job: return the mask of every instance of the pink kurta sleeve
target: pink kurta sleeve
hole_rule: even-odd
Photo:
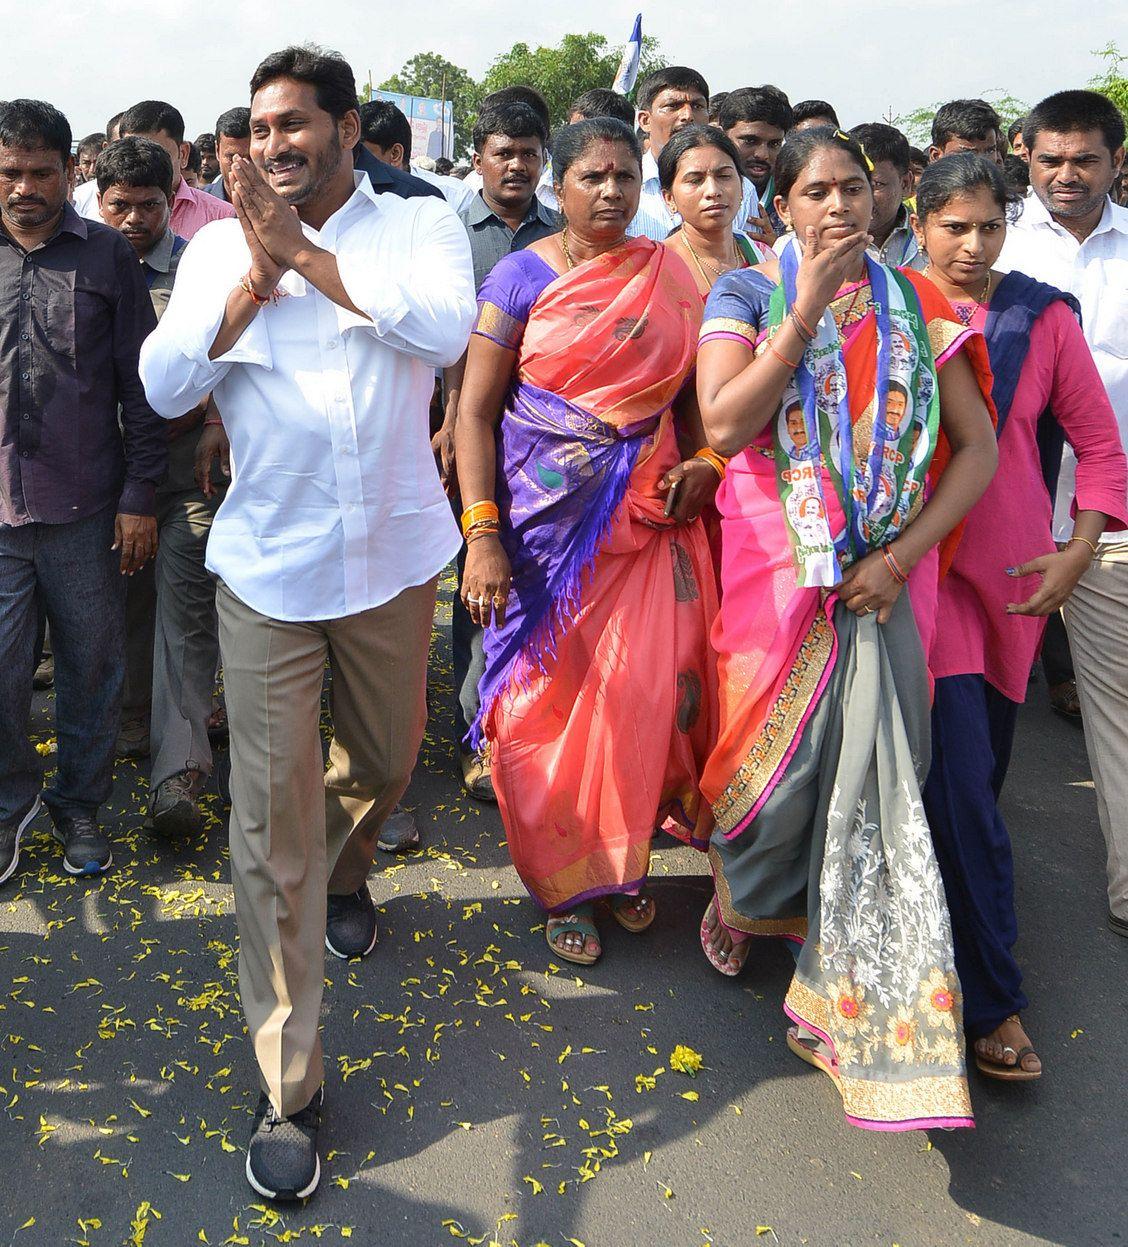
[[[1116,418],[1081,328],[1069,307],[1062,300],[1054,300],[1039,318],[1052,331],[1056,357],[1050,400],[1050,408],[1076,454],[1077,461],[1074,515],[1078,509],[1100,511],[1110,516],[1109,529],[1128,528],[1128,462],[1122,447]]]

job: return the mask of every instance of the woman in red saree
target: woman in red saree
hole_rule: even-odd
[[[796,136],[783,148],[776,171],[777,205],[796,235],[777,262],[724,276],[708,299],[698,364],[698,395],[711,445],[731,458],[717,501],[722,523],[722,608],[712,636],[719,663],[721,733],[701,782],[717,822],[709,852],[717,889],[702,925],[701,942],[715,969],[732,976],[743,967],[754,935],[787,936],[802,945],[786,1002],[791,1050],[832,1077],[852,1123],[880,1130],[971,1125],[950,924],[920,794],[929,760],[929,687],[922,640],[936,607],[937,547],[986,488],[996,464],[982,339],[959,324],[930,284],[886,267],[866,256],[872,197],[865,153],[846,135],[821,127]]]
[[[654,903],[644,892],[654,828],[663,826],[704,849],[712,819],[699,794],[700,769],[716,738],[715,679],[707,638],[716,610],[715,577],[700,512],[715,494],[721,464],[706,450],[693,402],[683,424],[672,407],[693,365],[702,303],[683,262],[649,239],[625,239],[641,186],[640,149],[628,127],[602,118],[566,128],[554,143],[554,167],[566,230],[500,261],[479,291],[479,317],[470,345],[456,429],[456,455],[469,545],[462,593],[472,617],[487,627],[480,717],[472,731],[490,747],[493,780],[514,864],[533,896],[550,914],[545,931],[553,953],[582,965],[601,955],[591,902],[607,896],[614,918],[629,931],[644,930],[654,918]]]

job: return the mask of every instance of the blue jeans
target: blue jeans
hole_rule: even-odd
[[[120,575],[120,555],[113,551],[115,508],[110,507],[87,519],[56,525],[36,523],[15,527],[0,525],[0,823],[11,819],[32,803],[42,786],[42,762],[27,736],[40,604],[50,626],[55,663],[55,718],[58,746],[56,779],[43,795],[53,817],[95,813],[111,792],[124,665],[124,614],[125,578]]]

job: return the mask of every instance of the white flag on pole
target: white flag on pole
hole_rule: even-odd
[[[633,90],[638,74],[640,64],[642,47],[641,14],[636,16],[632,33],[624,51],[613,85],[613,90],[627,96]]]

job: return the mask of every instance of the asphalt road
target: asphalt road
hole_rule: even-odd
[[[1124,1055],[1128,943],[1105,929],[1103,853],[1081,732],[1049,714],[1041,686],[1023,713],[1005,804],[1016,852],[1022,959],[1033,1004],[1026,1018],[1047,1070],[1040,1084],[1008,1087],[973,1078],[976,1131],[873,1135],[844,1125],[833,1087],[786,1051],[781,1003],[792,959],[767,943],[738,981],[723,980],[706,965],[695,935],[709,892],[702,859],[668,842],[654,855],[658,921],[640,938],[605,923],[606,956],[594,970],[573,973],[552,960],[536,913],[510,867],[497,814],[464,798],[454,779],[447,631],[440,614],[432,686],[433,722],[407,803],[417,808],[426,850],[373,872],[369,883],[380,908],[381,944],[366,963],[327,961],[324,1030],[328,1073],[323,1186],[307,1207],[278,1213],[255,1200],[243,1178],[243,1149],[257,1092],[237,999],[235,933],[221,800],[209,795],[209,826],[194,844],[157,843],[143,831],[144,770],[122,763],[105,822],[115,842],[116,870],[94,884],[67,879],[41,814],[17,876],[0,890],[0,1246],[252,1244],[305,1241],[395,1245],[461,1242],[524,1246],[810,1244],[814,1247],[1059,1244],[1104,1246],[1128,1241]],[[670,1054],[681,1043],[703,1056],[696,1079],[671,1069]],[[50,742],[50,697],[39,699],[34,720],[40,740]]]

